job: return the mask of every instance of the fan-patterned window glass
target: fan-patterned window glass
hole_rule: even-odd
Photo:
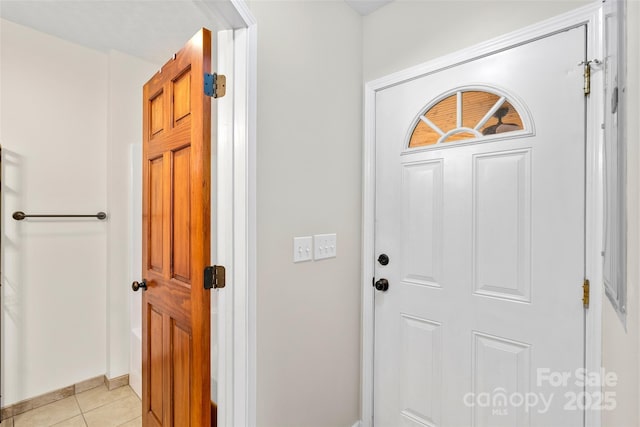
[[[439,101],[420,116],[410,138],[409,148],[425,146],[477,138],[484,136],[516,131],[524,129],[522,118],[506,97],[485,91],[473,90],[459,91]]]

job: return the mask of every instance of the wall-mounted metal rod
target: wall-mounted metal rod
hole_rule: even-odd
[[[93,215],[70,215],[48,214],[34,215],[26,214],[21,211],[17,211],[13,213],[13,219],[20,221],[26,218],[96,218],[100,220],[104,220],[108,217],[105,212],[99,212]]]

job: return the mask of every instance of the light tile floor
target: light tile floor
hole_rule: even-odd
[[[122,387],[109,391],[105,386],[101,386],[21,414],[0,423],[0,427],[135,427],[141,427],[141,401],[129,386]]]

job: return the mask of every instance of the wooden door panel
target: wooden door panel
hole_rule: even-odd
[[[150,138],[160,133],[164,128],[164,100],[163,93],[162,91],[150,99]]]
[[[148,236],[149,241],[147,262],[146,268],[153,270],[159,273],[163,273],[163,158],[160,157],[149,161],[149,216],[150,220]]]
[[[191,358],[191,335],[186,329],[173,322],[172,325],[172,339],[173,375],[172,379],[173,383],[173,394],[172,399],[174,403],[173,422],[173,426],[187,426],[189,418],[190,386],[190,378],[191,368],[190,364]]]
[[[143,300],[143,425],[164,427],[181,426],[203,427],[211,425],[210,398],[210,296],[203,286],[203,273],[210,260],[210,100],[204,93],[204,74],[210,72],[211,33],[203,29],[143,87],[143,273],[148,285]]]
[[[190,176],[190,147],[186,147],[173,152],[173,205],[172,266],[173,266],[172,277],[186,284],[190,284],[190,206],[189,202]]]
[[[163,352],[163,318],[162,314],[152,309],[152,307],[148,306],[149,337],[150,347],[150,358],[148,363],[150,387],[148,391],[150,404],[150,411],[152,416],[161,423],[163,416],[163,396],[162,392],[163,380]]]
[[[173,85],[173,123],[174,127],[178,125],[180,121],[189,115],[191,110],[190,107],[190,101],[191,75],[190,68],[182,73],[179,77],[174,80]]]

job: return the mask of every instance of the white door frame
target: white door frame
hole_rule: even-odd
[[[214,247],[217,254],[215,262],[227,266],[227,287],[219,291],[219,342],[218,423],[219,427],[252,426],[256,425],[256,307],[255,303],[256,275],[256,191],[257,29],[256,22],[244,0],[193,0],[213,22],[221,22],[234,33],[221,38],[221,42],[228,46],[233,46],[232,73],[228,81],[228,90],[234,102],[220,103],[218,112],[220,121],[229,120],[231,129],[219,134],[219,138],[227,138],[219,149],[217,161],[217,203],[214,209],[217,233],[217,242]]]
[[[602,59],[602,3],[598,2],[514,32],[367,83],[364,89],[363,197],[362,286],[362,312],[361,407],[361,427],[373,427],[374,335],[374,291],[371,280],[375,273],[375,186],[376,92],[466,62],[498,52],[520,44],[582,25],[587,25],[587,59]],[[597,373],[602,365],[602,261],[601,254],[603,231],[603,188],[602,153],[603,139],[600,125],[603,121],[603,69],[593,69],[592,73],[591,90],[587,103],[586,157],[585,161],[586,185],[586,219],[585,274],[591,283],[590,306],[586,313],[585,345],[586,369]],[[585,427],[601,427],[600,411],[585,411]],[[581,283],[576,283],[576,298],[580,298]],[[588,388],[587,392],[602,391],[598,388]]]

